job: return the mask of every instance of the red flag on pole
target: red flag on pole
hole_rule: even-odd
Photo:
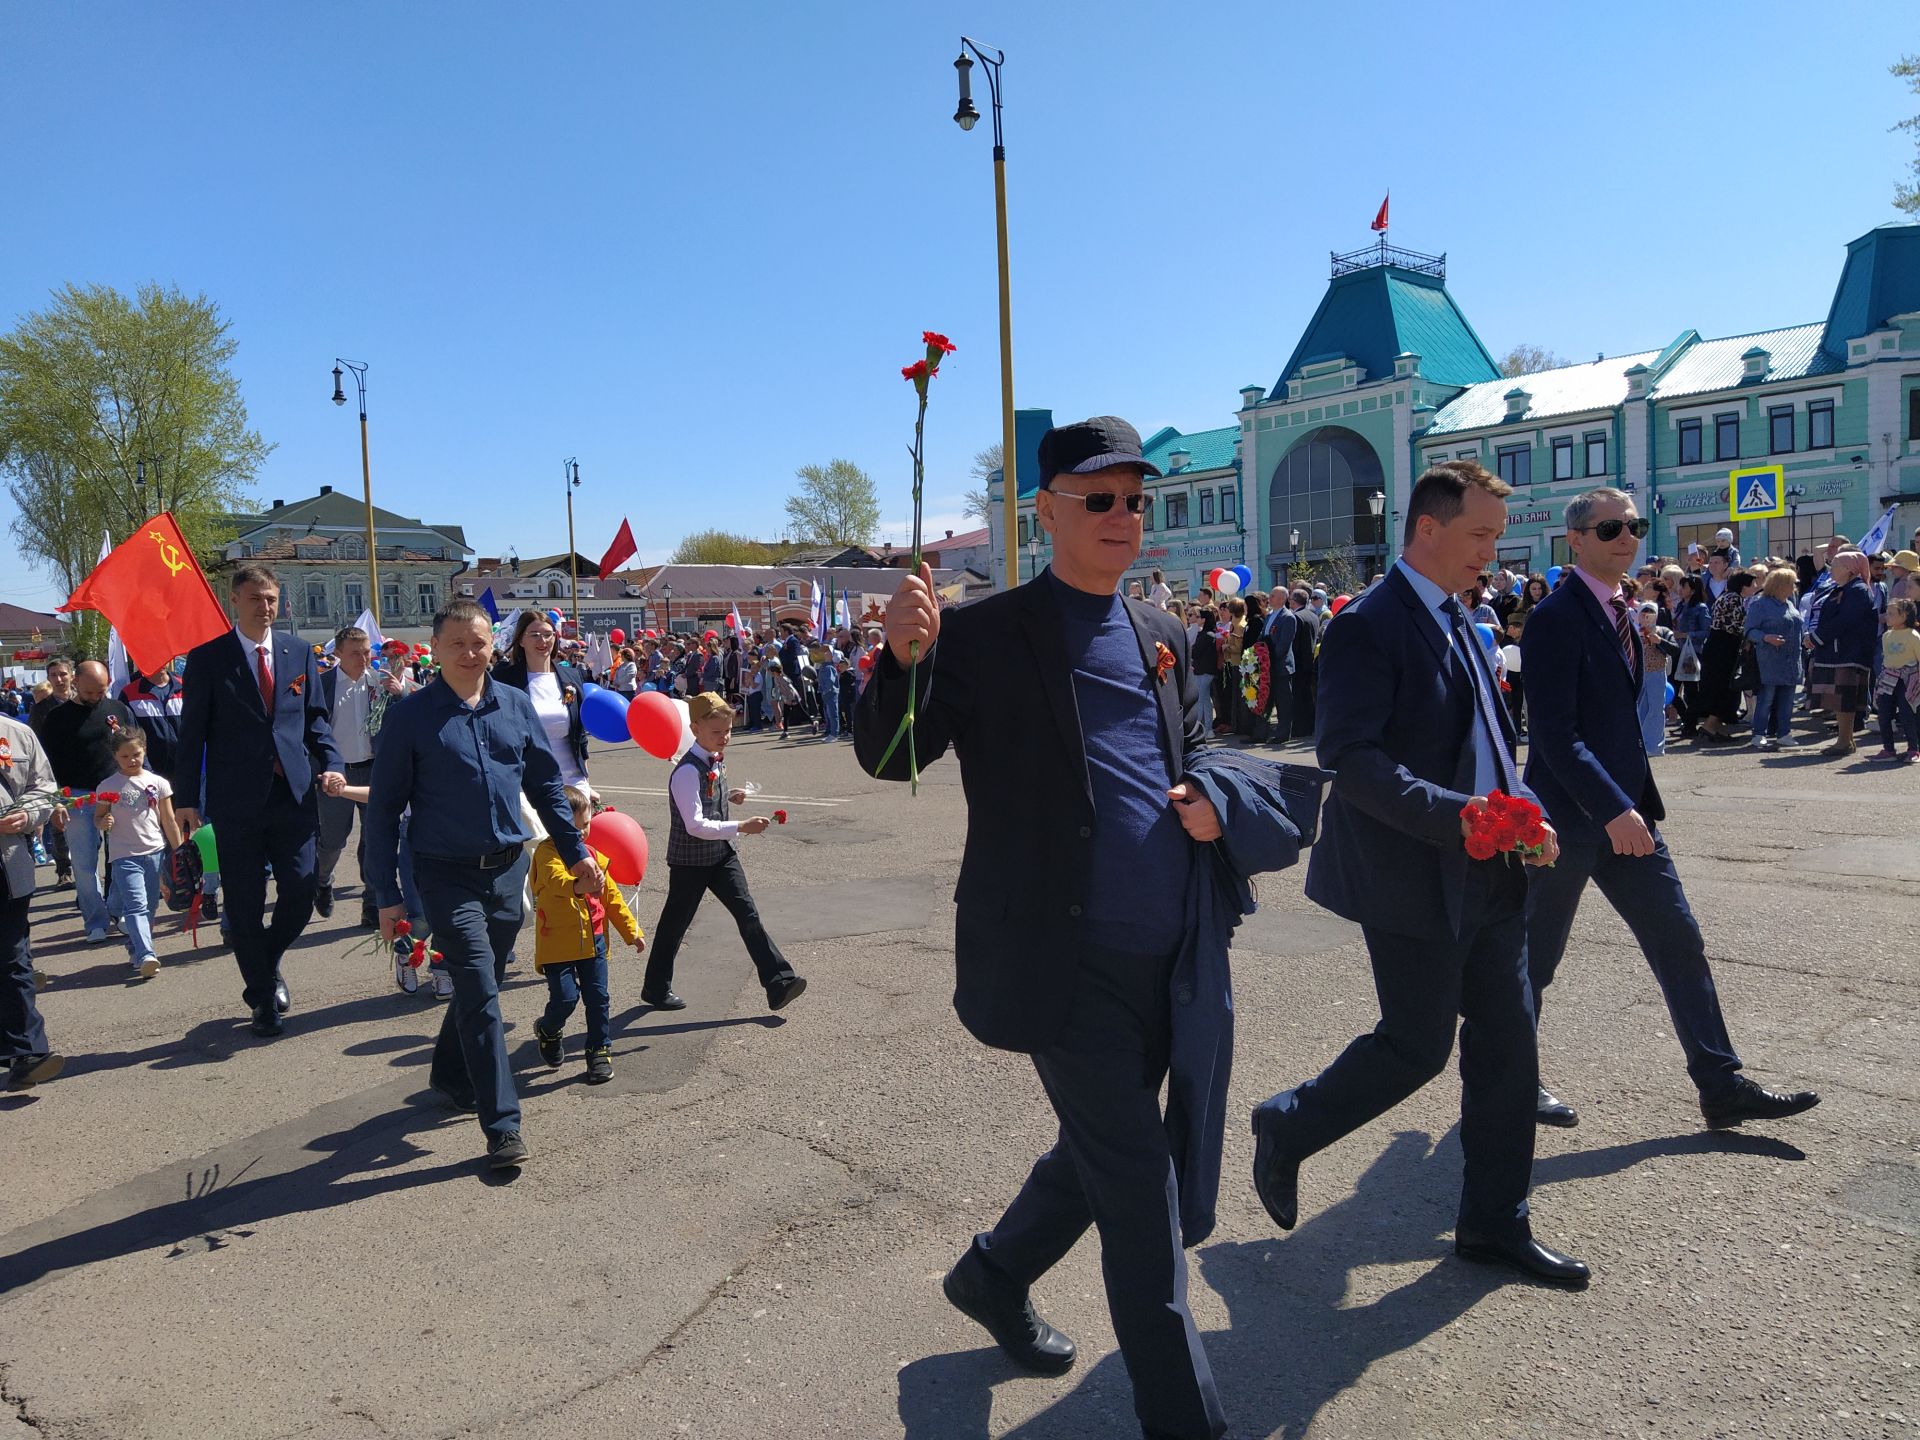
[[[144,674],[157,674],[172,658],[229,630],[232,624],[198,565],[171,514],[161,513],[140,526],[127,540],[107,554],[59,609],[63,612],[91,609],[103,614],[118,633],[133,664]]]
[[[1388,229],[1389,195],[1382,203],[1370,227],[1374,232],[1384,232]]]
[[[637,547],[628,522],[624,517],[621,526],[613,542],[601,560],[599,567],[599,579],[605,580],[624,562],[637,554]]]

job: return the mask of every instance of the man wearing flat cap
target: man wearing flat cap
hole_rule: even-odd
[[[1226,1428],[1212,1376],[1187,1303],[1183,1242],[1196,1243],[1211,1223],[1210,1205],[1191,1204],[1192,1126],[1162,1113],[1158,1093],[1185,1033],[1175,966],[1181,959],[1189,878],[1222,823],[1188,766],[1203,739],[1183,625],[1168,613],[1116,593],[1141,551],[1146,477],[1157,476],[1132,425],[1110,416],[1050,429],[1039,444],[1037,518],[1053,539],[1054,563],[1029,583],[942,614],[927,565],[902,582],[886,613],[886,640],[854,714],[855,750],[869,775],[908,779],[907,745],[891,745],[902,724],[917,645],[916,756],[923,767],[953,748],[969,804],[967,838],[956,893],[956,1011],[968,1031],[989,1046],[1029,1054],[1059,1123],[1059,1136],[995,1226],[977,1237],[943,1282],[946,1296],[1027,1370],[1056,1375],[1073,1365],[1075,1345],[1036,1313],[1028,1291],[1093,1226],[1099,1231],[1108,1302],[1145,1434],[1204,1440]],[[1255,814],[1249,834],[1285,823]]]

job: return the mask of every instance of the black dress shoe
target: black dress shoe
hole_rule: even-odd
[[[1252,1113],[1252,1131],[1256,1141],[1253,1175],[1256,1191],[1266,1211],[1282,1230],[1291,1230],[1297,1222],[1297,1197],[1299,1160],[1286,1151],[1278,1136],[1279,1118],[1259,1108]]]
[[[492,1138],[488,1146],[488,1161],[490,1168],[497,1170],[516,1168],[524,1164],[532,1155],[518,1131],[509,1131]]]
[[[332,885],[322,885],[316,889],[313,905],[315,913],[321,918],[331,918],[334,906],[334,894]]]
[[[477,1112],[477,1101],[470,1091],[460,1091],[431,1078],[428,1082],[429,1088],[442,1098],[450,1107],[458,1111],[472,1113]]]
[[[1542,1085],[1537,1087],[1536,1112],[1536,1123],[1543,1125],[1570,1129],[1578,1124],[1578,1113],[1569,1105],[1557,1097]]]
[[[954,1307],[984,1327],[1011,1359],[1024,1368],[1039,1374],[1058,1375],[1072,1367],[1078,1353],[1073,1341],[1038,1316],[1025,1289],[992,1272],[977,1248],[971,1247],[942,1281],[943,1292]]]
[[[273,1005],[276,1012],[282,1015],[288,1013],[291,1007],[290,992],[283,978],[276,974],[273,998]]]
[[[6,1089],[15,1092],[24,1091],[51,1080],[61,1074],[66,1059],[57,1053],[44,1052],[37,1054],[17,1057],[10,1062]]]
[[[1543,1282],[1570,1289],[1585,1289],[1590,1282],[1591,1272],[1585,1263],[1551,1250],[1524,1231],[1507,1239],[1480,1235],[1465,1228],[1456,1228],[1456,1256],[1473,1262],[1502,1264]]]
[[[643,992],[641,996],[642,1003],[654,1009],[672,1011],[687,1009],[687,1002],[670,989],[663,996],[651,996]]]
[[[795,976],[768,989],[768,1003],[771,1010],[778,1011],[784,1008],[806,990],[808,983],[804,977]]]
[[[1746,1077],[1735,1075],[1729,1087],[1710,1096],[1702,1094],[1699,1104],[1709,1128],[1719,1129],[1737,1125],[1747,1120],[1784,1118],[1804,1112],[1821,1103],[1817,1092],[1807,1091],[1782,1093],[1769,1091]]]
[[[279,1014],[272,1004],[268,1003],[256,1007],[252,1010],[250,1027],[254,1035],[265,1038],[277,1036],[283,1032],[284,1026]]]

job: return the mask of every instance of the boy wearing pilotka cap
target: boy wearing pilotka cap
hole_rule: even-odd
[[[672,991],[673,968],[679,947],[704,896],[710,891],[731,913],[758,972],[770,1008],[779,1011],[805,990],[807,982],[796,974],[767,933],[750,893],[736,849],[736,836],[761,834],[771,823],[767,816],[732,821],[728,807],[746,801],[745,791],[726,788],[723,760],[733,721],[732,705],[720,694],[705,691],[688,699],[693,742],[669,778],[668,894],[656,926],[654,942],[641,993],[643,1003],[662,1010],[685,1009],[685,1001]]]

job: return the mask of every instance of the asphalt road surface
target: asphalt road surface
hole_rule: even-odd
[[[792,821],[741,846],[769,927],[812,988],[783,1015],[769,1016],[741,944],[716,905],[704,909],[678,967],[684,1013],[646,1012],[631,951],[613,960],[615,1080],[585,1085],[577,1021],[561,1071],[541,1066],[530,1033],[545,991],[524,958],[504,994],[534,1160],[511,1182],[484,1173],[477,1125],[440,1107],[424,1084],[437,1002],[398,993],[382,958],[357,952],[354,892],[287,957],[295,1004],[283,1039],[250,1037],[231,956],[163,926],[161,975],[129,986],[122,948],[85,946],[67,893],[35,902],[35,952],[51,978],[41,1002],[68,1073],[32,1094],[0,1099],[0,1437],[632,1437],[1103,1440],[1137,1434],[1090,1237],[1035,1291],[1042,1311],[1081,1343],[1081,1363],[1060,1380],[1022,1376],[940,1297],[938,1277],[1014,1192],[1053,1129],[1029,1064],[973,1043],[950,1013],[953,884],[965,825],[956,766],[936,766],[915,797],[862,776],[847,744],[741,736],[728,766]],[[1920,1020],[1920,769],[1717,750],[1659,761],[1675,849],[1749,1074],[1825,1095],[1810,1115],[1722,1136],[1705,1131],[1655,984],[1624,926],[1590,890],[1542,1032],[1542,1073],[1583,1115],[1578,1129],[1540,1133],[1534,1197],[1536,1232],[1595,1267],[1592,1290],[1570,1296],[1455,1261],[1449,1241],[1460,1167],[1453,1074],[1305,1167],[1300,1227],[1279,1235],[1253,1197],[1246,1126],[1230,1123],[1219,1231],[1193,1254],[1193,1306],[1237,1436],[1901,1436],[1920,1433]],[[1237,1110],[1318,1070],[1377,1013],[1359,933],[1301,898],[1302,867],[1261,882],[1261,908],[1237,938]],[[595,755],[595,782],[664,844],[666,766],[627,747]],[[634,906],[650,930],[665,891],[657,866]]]

